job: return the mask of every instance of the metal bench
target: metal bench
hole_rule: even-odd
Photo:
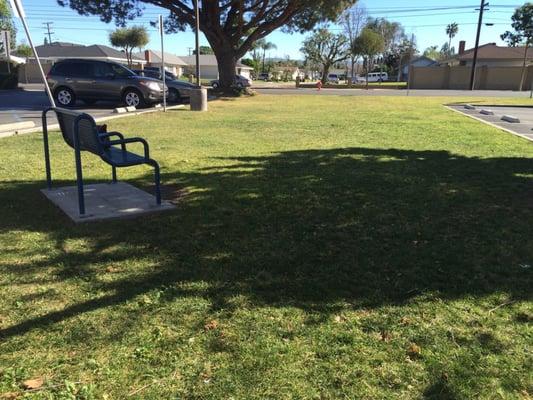
[[[64,141],[74,150],[77,180],[79,211],[80,215],[85,215],[85,207],[81,158],[81,151],[86,151],[95,154],[112,167],[112,182],[117,183],[117,175],[116,168],[126,167],[147,164],[154,168],[156,196],[157,205],[161,205],[160,182],[160,169],[158,163],[149,157],[149,145],[143,138],[126,138],[119,132],[100,133],[93,118],[88,114],[56,107],[43,110],[42,117],[46,175],[48,189],[52,189],[52,184],[48,135],[47,116],[48,112],[55,111]],[[140,143],[144,146],[144,154],[140,155],[127,151],[127,144]],[[119,139],[110,140],[115,137]]]

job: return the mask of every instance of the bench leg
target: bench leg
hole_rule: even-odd
[[[114,166],[112,166],[112,181],[113,183],[117,183],[117,176],[116,167]]]
[[[83,186],[83,181],[81,161],[81,155],[79,150],[75,150],[76,167],[77,181],[78,195],[79,211],[80,215],[84,215],[85,213],[84,193]]]
[[[155,160],[149,159],[148,164],[154,167],[154,175],[155,185],[156,201],[157,205],[161,205],[161,201],[160,182],[160,168],[158,164]]]

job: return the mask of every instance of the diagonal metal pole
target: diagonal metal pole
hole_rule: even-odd
[[[22,23],[29,43],[31,47],[37,63],[39,68],[40,73],[44,84],[46,92],[49,98],[51,104],[55,109],[56,105],[46,78],[41,62],[34,45],[30,34],[28,26],[25,19],[25,15],[21,4],[21,0],[14,0],[12,3],[16,9],[16,12],[20,18]]]

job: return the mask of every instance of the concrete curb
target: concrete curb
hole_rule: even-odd
[[[511,134],[532,142],[533,142],[533,139],[519,133],[518,133],[506,128],[495,124],[478,117],[474,116],[475,115],[466,114],[447,105],[444,105],[445,108],[465,117],[467,117],[475,120],[482,123],[490,126],[497,129]]]
[[[27,129],[31,129],[35,127],[35,123],[32,121],[26,121],[22,122],[18,122],[0,125],[0,135],[4,134],[8,134],[11,132],[17,132],[22,131]]]
[[[145,114],[157,112],[163,112],[163,107],[159,107],[140,111],[132,112],[128,112],[117,115],[111,115],[103,117],[95,118],[95,122],[102,122],[120,118],[128,117]],[[16,131],[8,131],[2,132],[2,127],[6,125],[14,125],[12,124],[5,124],[0,126],[0,138],[10,137],[22,134],[27,134],[39,132],[42,132],[42,126],[31,128],[23,129]],[[167,106],[167,110],[173,110],[184,109],[186,105],[177,105],[173,106]],[[60,128],[58,124],[47,125],[49,130],[59,130]],[[36,125],[32,122],[33,126]]]

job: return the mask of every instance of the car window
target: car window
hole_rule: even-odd
[[[130,70],[129,69],[118,64],[108,64],[111,68],[114,74],[119,77],[128,77],[133,76],[136,74]]]
[[[70,62],[66,63],[57,64],[54,68],[53,73],[55,75],[71,77],[89,77],[91,74],[91,69],[88,63],[74,62]]]
[[[105,63],[98,62],[93,64],[93,73],[96,78],[103,78],[108,77],[113,74],[113,70],[110,65]]]

